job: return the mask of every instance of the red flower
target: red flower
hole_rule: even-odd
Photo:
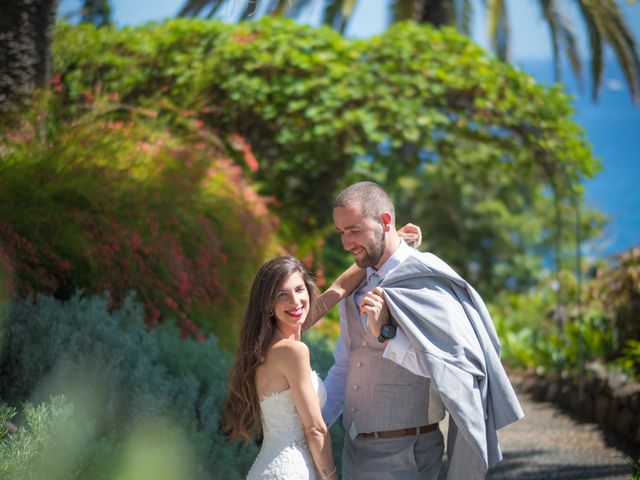
[[[165,301],[166,305],[173,309],[176,309],[178,305],[177,304],[174,299],[169,296],[167,296],[166,298],[165,296]]]
[[[253,172],[257,171],[259,167],[259,165],[253,153],[249,144],[245,143],[243,148],[244,152],[244,157],[245,161],[249,167]]]
[[[139,249],[140,248],[142,243],[140,234],[138,232],[134,232],[131,237],[130,244],[131,242],[131,247],[135,250]]]

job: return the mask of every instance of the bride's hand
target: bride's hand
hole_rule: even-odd
[[[416,248],[420,245],[422,240],[422,236],[420,227],[415,225],[410,222],[397,231],[398,235],[410,245]]]

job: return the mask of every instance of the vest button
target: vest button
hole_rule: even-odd
[[[361,362],[357,362],[357,367],[359,368],[363,366],[363,363]]]
[[[359,388],[359,386],[358,385],[354,385],[353,388],[354,390],[358,390]]]
[[[367,341],[362,341],[362,345],[365,346],[367,346],[368,342],[367,344]]]

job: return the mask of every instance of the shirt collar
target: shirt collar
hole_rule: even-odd
[[[411,254],[412,248],[407,245],[404,240],[401,240],[401,244],[387,261],[377,270],[372,267],[367,267],[367,283],[370,277],[373,273],[377,274],[383,279],[394,269],[406,260]]]

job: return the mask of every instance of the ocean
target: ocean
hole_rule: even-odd
[[[640,188],[636,182],[640,182],[640,104],[634,105],[619,67],[613,62],[607,62],[603,87],[598,100],[592,101],[587,77],[585,80],[585,89],[580,91],[576,80],[571,71],[565,66],[562,72],[566,90],[574,96],[575,120],[585,131],[595,156],[600,159],[603,170],[592,179],[585,181],[585,204],[604,213],[610,221],[600,237],[587,243],[583,248],[585,255],[598,258],[611,256],[635,246],[640,246]],[[549,60],[525,60],[516,63],[519,67],[531,75],[539,82],[549,84],[554,83],[553,67]],[[585,62],[586,72],[589,66]]]

